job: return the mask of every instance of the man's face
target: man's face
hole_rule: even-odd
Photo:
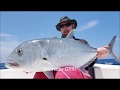
[[[68,22],[64,22],[60,24],[61,33],[66,36],[73,28],[73,26],[71,25],[74,25]]]

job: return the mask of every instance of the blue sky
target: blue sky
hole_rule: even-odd
[[[116,56],[120,58],[120,16],[120,12],[116,11],[1,11],[0,14],[0,27],[1,49],[1,55],[0,62],[5,62],[5,61],[7,57],[14,48],[23,42],[28,40],[42,38],[49,38],[56,37],[61,38],[61,34],[60,32],[56,30],[55,26],[59,21],[62,16],[67,16],[71,18],[72,19],[76,19],[78,24],[74,34],[77,37],[75,38],[80,38],[84,39],[88,41],[90,45],[96,48],[107,45],[109,43],[113,36],[117,36],[113,49],[113,51],[116,55]],[[112,58],[109,54],[106,58]]]

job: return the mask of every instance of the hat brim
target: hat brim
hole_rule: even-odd
[[[75,25],[74,30],[77,26],[77,21],[74,19],[72,19],[68,21],[64,21],[62,22],[57,24],[56,27],[57,30],[60,31],[60,24],[64,22],[68,22],[74,24]]]

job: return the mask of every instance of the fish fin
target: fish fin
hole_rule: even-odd
[[[84,68],[89,66],[92,62],[96,60],[97,57],[96,56],[94,57],[88,62],[81,66],[80,68],[80,70],[82,66]]]
[[[73,38],[74,34],[74,30],[76,29],[73,29],[73,31],[72,29],[66,37],[67,38]]]
[[[25,72],[27,74],[31,72],[22,71]]]
[[[117,57],[113,52],[113,48],[116,37],[117,36],[114,36],[108,45],[109,47],[109,53],[116,61],[120,63],[120,59],[118,58]]]
[[[91,77],[87,70],[84,70],[86,69],[82,67],[78,69],[87,76],[90,76]]]
[[[47,71],[43,72],[49,79],[54,79],[54,76],[53,71]]]

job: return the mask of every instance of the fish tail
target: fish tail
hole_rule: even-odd
[[[117,36],[114,36],[108,45],[109,47],[109,53],[116,61],[120,63],[120,59],[113,53],[113,48],[116,37]]]

